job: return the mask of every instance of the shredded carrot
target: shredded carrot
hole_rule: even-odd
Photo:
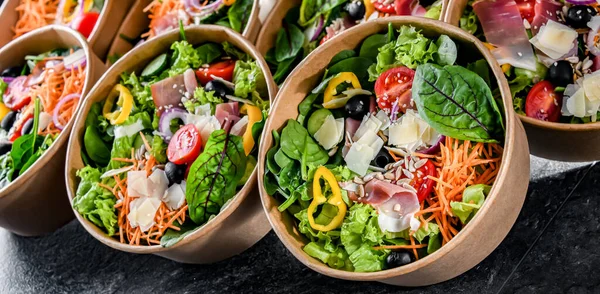
[[[145,7],[143,11],[149,13],[148,17],[150,20],[149,26],[150,30],[146,33],[142,35],[142,39],[147,37],[149,39],[154,37],[160,33],[160,31],[156,31],[160,24],[164,25],[164,20],[170,18],[175,19],[179,19],[178,11],[183,9],[183,1],[177,0],[154,0],[146,7]],[[182,21],[184,22],[184,26],[190,20],[188,19]]]
[[[31,31],[54,23],[56,16],[60,0],[21,0],[19,5],[15,9],[18,14],[18,19],[14,27],[12,28],[15,34],[14,38],[16,38]]]
[[[379,250],[390,249],[394,250],[395,249],[418,249],[427,247],[427,244],[415,244],[411,245],[393,245],[377,246],[372,248],[375,250]]]

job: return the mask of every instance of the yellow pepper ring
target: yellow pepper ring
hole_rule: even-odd
[[[122,85],[118,84],[112,90],[107,98],[103,108],[103,116],[109,120],[110,120],[111,124],[115,125],[123,123],[128,118],[130,114],[133,109],[133,97],[128,89]],[[115,103],[115,101],[118,96],[117,105],[121,108],[112,112],[111,111]]]
[[[67,0],[63,8],[63,15],[64,23],[68,23],[72,21],[78,13],[79,12],[81,3],[79,3],[79,0]],[[92,9],[94,4],[94,0],[83,0],[84,2],[84,12],[88,12]]]
[[[347,211],[347,207],[342,197],[341,190],[334,175],[330,170],[323,166],[320,166],[315,173],[313,181],[313,200],[307,210],[309,223],[313,229],[324,232],[333,230],[341,226]],[[326,225],[321,225],[316,223],[313,215],[319,205],[323,204],[327,203],[337,207],[338,211],[337,215]],[[320,180],[322,177],[330,186],[333,195],[328,199],[323,195]]]
[[[336,90],[337,86],[343,83],[351,83],[354,89],[361,89],[361,85],[357,77],[354,73],[350,72],[342,72],[337,76],[330,80],[326,89],[324,93],[324,104],[336,98],[335,96],[339,95]]]
[[[252,132],[252,128],[254,124],[262,120],[263,119],[262,112],[258,107],[244,104],[240,109],[240,113],[245,114],[247,113],[249,121],[245,132],[243,136],[243,144],[246,155],[249,155],[254,147],[255,143]]]
[[[364,5],[366,10],[365,11],[365,20],[368,20],[373,13],[375,12],[375,8],[373,2],[372,4],[372,0],[363,0]]]
[[[233,5],[236,1],[237,0],[223,0],[223,4],[227,6],[229,6]]]

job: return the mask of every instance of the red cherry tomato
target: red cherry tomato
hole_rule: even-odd
[[[23,135],[22,132],[25,125],[29,120],[34,118],[34,117],[33,113],[27,113],[27,114],[16,122],[16,129],[15,127],[10,135],[9,139],[10,140],[8,141],[13,142]]]
[[[380,109],[390,113],[394,103],[397,101],[400,111],[404,112],[408,109],[413,108],[411,101],[412,91],[412,84],[414,79],[415,71],[407,67],[396,67],[388,70],[379,76],[375,84],[375,92],[377,99],[377,103]]]
[[[17,111],[21,109],[30,103],[31,99],[29,95],[29,88],[26,86],[27,78],[26,76],[21,76],[16,78],[10,83],[6,93],[3,97],[3,101],[5,105],[13,111]]]
[[[434,180],[430,179],[428,176],[437,177],[437,172],[435,166],[431,160],[427,160],[426,164],[417,169],[413,174],[413,178],[410,183],[411,186],[417,190],[417,196],[420,203],[427,198],[433,191],[435,184]],[[401,178],[407,178],[404,174]]]
[[[209,82],[213,80],[212,75],[219,77],[227,81],[232,81],[233,77],[233,73],[235,66],[236,62],[233,60],[225,60],[210,64],[209,67],[202,67],[196,71],[196,75],[202,85],[206,85]]]
[[[330,39],[333,37],[328,34],[324,36],[319,43],[319,45],[322,45]]]
[[[541,81],[535,85],[530,91],[526,99],[525,108],[526,116],[545,121],[556,122],[559,120],[561,113],[562,95],[556,93],[553,85],[548,81]]]
[[[376,0],[373,4],[374,8],[378,11],[384,13],[393,14],[396,12],[395,7],[395,1],[388,4],[385,3],[390,1],[388,0]]]
[[[200,134],[196,127],[191,123],[180,128],[171,139],[168,146],[167,152],[168,160],[178,165],[183,164],[191,164],[200,155],[202,148],[202,139]]]
[[[413,0],[395,0],[394,5],[394,11],[396,15],[403,16],[411,15],[413,10],[414,6],[418,5],[418,2]]]
[[[532,23],[535,16],[535,10],[536,0],[515,0],[516,3],[519,9],[521,15],[523,19],[527,19],[529,23]]]
[[[76,17],[72,24],[73,29],[79,31],[84,37],[88,38],[91,34],[96,24],[99,17],[99,13],[95,12],[88,12],[80,15]]]

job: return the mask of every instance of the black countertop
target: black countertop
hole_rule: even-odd
[[[422,288],[400,288],[378,283],[363,283],[343,281],[326,277],[306,268],[287,251],[273,232],[247,251],[229,260],[212,265],[183,265],[156,256],[128,254],[111,249],[92,238],[75,220],[53,234],[43,237],[29,238],[19,237],[0,229],[0,293],[226,293],[250,292],[255,293],[287,292],[302,293],[343,293],[347,292],[374,293],[402,292],[423,293],[598,293],[600,289],[600,255],[595,251],[600,237],[600,197],[597,189],[600,176],[600,164],[572,164],[553,162],[532,157],[532,179],[525,204],[516,223],[504,242],[483,262],[463,275],[444,283]]]

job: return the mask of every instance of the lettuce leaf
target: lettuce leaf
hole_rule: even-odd
[[[151,143],[152,151],[152,155],[156,160],[158,162],[162,164],[166,164],[167,162],[167,158],[166,151],[168,146],[167,145],[163,139],[163,138],[157,135],[154,135]]]
[[[385,71],[391,68],[401,66],[405,66],[415,70],[418,65],[424,64],[434,60],[434,55],[438,50],[436,44],[426,37],[418,30],[411,26],[402,26],[399,31],[399,35],[396,40],[386,44],[380,48],[377,57],[377,63],[369,66],[369,81],[374,81]]]
[[[132,74],[123,73],[121,74],[122,84],[126,86],[130,91],[135,101],[137,111],[154,111],[156,108],[152,96],[151,90],[149,85],[143,86],[140,81],[135,72],[130,73]]]
[[[111,192],[99,186],[101,173],[100,170],[88,166],[76,172],[81,181],[76,192],[76,196],[73,200],[73,208],[85,218],[92,222],[100,228],[105,230],[107,234],[112,236],[116,233],[117,215],[114,206],[117,200]]]
[[[311,242],[304,246],[303,250],[310,256],[318,259],[332,268],[337,269],[341,269],[349,271],[353,271],[353,267],[348,255],[346,251],[342,248],[338,248],[332,252],[325,249],[323,245],[315,242]]]
[[[256,61],[249,61],[237,60],[234,71],[233,82],[235,85],[234,95],[241,98],[247,98],[252,95],[253,92],[256,92],[260,95],[266,97],[266,82],[262,72]]]
[[[451,201],[450,204],[452,212],[456,217],[457,215],[463,224],[467,224],[482,206],[485,200],[485,198],[489,193],[492,187],[487,185],[481,184],[466,187],[463,193],[463,198],[461,202],[455,201]]]
[[[382,244],[384,235],[379,228],[377,221],[377,211],[371,206],[367,204],[355,204],[349,210],[348,216],[345,219],[341,229],[341,242],[349,255],[355,271],[360,272],[369,272],[383,270],[385,258],[389,254],[389,250],[374,250],[373,246]]]
[[[351,254],[349,258],[352,263],[355,272],[374,272],[383,270],[385,265],[385,259],[389,254],[391,250],[374,250],[373,247],[366,243],[364,243],[360,248]]]
[[[203,87],[197,87],[194,93],[193,99],[186,100],[183,104],[187,111],[191,113],[195,113],[196,107],[206,104],[210,104],[211,109],[211,113],[214,113],[216,105],[224,102],[222,98],[215,96],[215,91],[205,91]]]
[[[196,49],[185,40],[183,41],[174,42],[171,46],[171,50],[173,50],[173,53],[171,57],[172,63],[170,68],[168,71],[168,76],[171,77],[179,75],[184,73],[187,69],[192,68],[197,68],[204,63],[200,59],[200,55]]]

